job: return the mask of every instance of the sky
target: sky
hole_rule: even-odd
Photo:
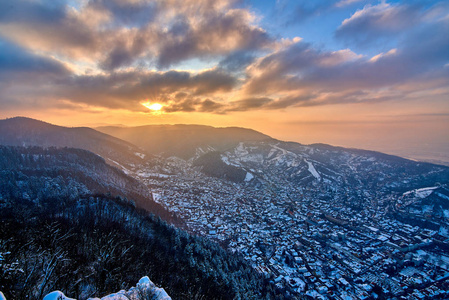
[[[221,127],[237,126],[255,129],[276,138],[308,144],[321,143],[376,150],[417,159],[449,160],[449,1],[410,0],[406,1],[322,0],[151,0],[1,0],[0,5],[0,118],[26,116],[65,126],[75,126],[167,124],[201,124]]]

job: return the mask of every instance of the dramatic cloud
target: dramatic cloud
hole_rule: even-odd
[[[14,44],[0,40],[0,103],[3,110],[14,107],[18,107],[24,104],[28,104],[33,103],[34,106],[39,106],[48,107],[48,103],[36,103],[35,99],[41,95],[48,96],[49,85],[59,78],[67,76],[72,73],[64,64],[54,59],[33,53]]]
[[[219,67],[231,72],[237,71],[240,71],[244,69],[255,60],[255,56],[251,53],[249,53],[246,51],[238,51],[233,53],[232,53],[219,62]]]
[[[2,74],[4,80],[16,73],[33,73],[32,76],[51,74],[58,76],[66,74],[70,71],[65,66],[57,60],[40,55],[35,54],[12,43],[0,40],[0,74]]]
[[[405,37],[398,47],[371,57],[359,55],[348,49],[332,52],[320,51],[314,48],[309,44],[301,42],[286,46],[285,48],[259,59],[247,68],[249,78],[242,88],[243,92],[248,95],[262,95],[277,99],[261,107],[266,108],[282,108],[290,106],[300,106],[330,104],[335,103],[374,102],[405,98],[421,88],[417,86],[414,90],[412,84],[409,91],[405,92],[404,86],[408,86],[410,82],[420,81],[424,83],[430,80],[440,87],[447,87],[448,83],[447,70],[444,66],[449,59],[449,28],[448,20],[441,20],[433,23],[426,24]]]
[[[188,98],[178,102],[170,102],[162,109],[166,112],[205,112],[220,113],[224,113],[223,109],[224,105],[209,99],[202,100],[197,98]]]
[[[310,44],[299,42],[288,46],[280,51],[270,54],[260,59],[247,69],[250,79],[244,86],[244,90],[246,94],[265,93],[269,94],[281,92],[298,90],[303,88],[309,76],[321,70],[329,71],[335,69],[344,69],[351,62],[359,60],[362,57],[347,49],[336,52],[323,52],[313,49]]]
[[[183,105],[185,112],[187,105],[186,100],[201,96],[209,96],[217,93],[230,91],[236,83],[235,79],[230,75],[219,70],[210,70],[196,74],[185,72],[172,71],[162,72],[127,72],[113,73],[109,75],[79,76],[73,76],[59,81],[55,83],[55,89],[54,93],[60,97],[75,102],[104,107],[113,108],[126,108],[132,110],[143,110],[142,102],[150,100],[165,104],[169,104],[175,102],[185,102]],[[179,97],[180,92],[183,92],[184,97]]]
[[[248,98],[232,102],[230,107],[226,110],[231,111],[245,111],[249,110],[262,108],[273,101],[273,99],[262,97],[260,98]]]
[[[378,102],[448,94],[449,82],[449,3],[442,1],[431,3],[417,0],[405,3],[383,1],[367,5],[365,1],[348,0],[307,2],[285,1],[283,9],[300,20],[332,13],[337,20],[329,35],[336,38],[331,46],[313,44],[293,35],[275,38],[262,28],[261,19],[247,2],[235,0],[95,0],[78,1],[8,0],[0,2],[0,99],[2,106],[35,107],[84,107],[122,109],[130,111],[148,111],[142,103],[159,102],[166,113],[181,112],[198,112],[224,114],[254,110],[278,110],[301,106],[312,106],[346,103]],[[343,9],[351,13],[342,15]]]
[[[98,16],[91,15],[83,19],[77,11],[73,9],[69,9],[59,1],[44,2],[38,1],[27,1],[23,0],[15,1],[7,1],[1,1],[0,8],[0,35],[21,45],[36,50],[40,50],[49,53],[55,53],[64,54],[71,57],[80,57],[84,55],[88,55],[99,48],[100,42],[99,38],[106,38],[106,36],[96,36],[92,29],[96,25],[94,21]]]
[[[269,45],[271,40],[264,30],[255,25],[255,18],[248,10],[237,7],[234,1],[213,1],[209,0],[195,1],[174,0],[168,1],[158,1],[92,0],[79,7],[71,7],[67,5],[60,5],[45,1],[33,1],[20,0],[0,4],[0,35],[27,47],[73,59],[90,61],[109,71],[137,64],[167,68],[178,62],[194,58],[207,59],[243,50],[258,49]]]

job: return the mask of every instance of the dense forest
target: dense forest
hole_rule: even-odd
[[[149,276],[157,286],[163,287],[173,299],[284,299],[286,293],[277,289],[270,278],[264,278],[256,272],[240,257],[229,253],[215,243],[203,238],[190,235],[142,208],[136,207],[134,199],[114,194],[117,190],[111,189],[91,172],[103,165],[100,158],[82,150],[70,149],[53,149],[1,147],[0,168],[0,289],[8,299],[41,299],[47,293],[56,289],[63,291],[67,296],[82,299],[95,296],[100,297],[122,289],[127,289],[143,276]]]
[[[240,168],[227,164],[223,161],[219,152],[209,152],[195,160],[194,165],[197,166],[201,166],[204,173],[208,175],[229,180],[233,182],[243,182],[246,176],[247,172]]]

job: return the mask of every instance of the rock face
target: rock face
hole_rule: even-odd
[[[141,300],[147,299],[162,300],[171,300],[171,298],[166,292],[163,288],[156,287],[156,285],[150,280],[147,275],[139,280],[137,286],[132,288],[128,291],[123,290],[113,294],[101,298],[91,298],[87,300],[138,300],[143,299]]]
[[[126,291],[123,290],[113,294],[101,298],[89,298],[88,300],[142,300],[146,299],[159,300],[171,300],[171,298],[166,292],[163,288],[158,287],[150,280],[147,275],[139,280],[136,287],[132,287],[130,290]],[[75,299],[67,297],[60,291],[54,291],[45,296],[43,300],[75,300]],[[3,293],[2,295],[0,291],[0,299],[6,299],[2,297]]]

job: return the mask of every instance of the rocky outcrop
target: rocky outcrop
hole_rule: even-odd
[[[171,298],[166,292],[163,288],[158,287],[150,280],[147,275],[139,280],[136,287],[133,287],[127,291],[123,290],[113,294],[105,296],[101,298],[90,298],[87,300],[145,300],[149,299],[156,300],[171,300]],[[75,299],[67,297],[60,291],[54,291],[45,296],[43,300],[75,300]],[[0,300],[2,295],[0,292]]]

